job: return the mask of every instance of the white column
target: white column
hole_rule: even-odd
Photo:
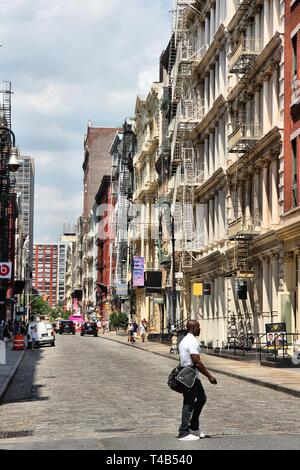
[[[270,0],[264,0],[263,21],[263,43],[264,47],[267,45],[270,39]]]
[[[260,213],[260,202],[259,204],[260,198],[260,170],[255,168],[252,182],[253,182],[252,192],[253,196],[253,215],[254,223],[255,227],[256,227],[260,226],[261,222]]]
[[[206,181],[209,177],[209,138],[207,137],[205,137],[204,144],[204,178]]]
[[[210,106],[209,86],[209,75],[205,75],[204,92],[204,97],[205,103],[204,101],[205,111],[205,115],[208,111]]]
[[[218,123],[218,153],[219,167],[223,167],[224,169],[224,155],[223,150],[222,139],[223,125],[222,120],[219,120]]]
[[[214,153],[215,163],[215,171],[219,169],[220,165],[219,156],[219,135],[220,131],[218,125],[216,125],[214,135],[214,139],[215,149]]]
[[[273,71],[271,83],[272,89],[272,94],[271,92],[272,100],[272,126],[274,126],[278,123],[279,119],[279,92],[278,94],[279,87],[278,72],[278,68],[276,65]]]
[[[211,199],[209,201],[209,245],[212,245],[214,241],[214,201],[215,200]]]
[[[263,84],[263,134],[266,134],[270,129],[270,84],[269,77],[265,77]]]
[[[251,204],[251,196],[252,190],[251,192],[252,182],[252,178],[250,174],[247,175],[246,184],[245,205],[245,216],[246,220],[250,220],[251,218],[251,208],[250,210]]]
[[[261,28],[261,16],[260,12],[259,12],[255,14],[255,19],[254,34],[254,38],[258,40],[259,39],[263,40],[262,39]]]
[[[214,198],[214,239],[216,243],[218,241],[220,237],[219,236],[219,197],[217,193]]]
[[[220,0],[220,23],[223,23],[225,19],[225,12],[226,4],[225,6],[226,2],[224,0]]]
[[[263,168],[262,177],[262,227],[263,229],[267,229],[269,228],[270,220],[269,201],[268,194],[268,185],[269,169],[269,165],[270,164],[266,163]]]
[[[256,87],[255,91],[254,100],[254,122],[255,126],[259,127],[261,122],[260,109],[261,109],[260,107],[261,89],[257,87]]]
[[[219,58],[217,58],[215,64],[215,99],[217,99],[220,93],[219,89],[220,85],[220,67]]]
[[[280,22],[280,0],[273,0],[274,4],[273,5],[273,34],[275,34],[275,32],[279,30]]]
[[[211,8],[210,13],[210,43],[214,42],[213,41],[214,36],[215,32],[215,12],[214,8]]]
[[[216,0],[216,14],[215,12],[216,20],[216,26],[215,31],[217,31],[220,25],[220,2],[222,3],[223,0]]]
[[[210,84],[210,91],[209,89],[210,95],[210,108],[211,108],[215,100],[215,76],[214,67],[213,65],[210,69],[210,80],[209,78]]]
[[[278,255],[276,255],[278,254],[272,255],[270,262],[271,266],[271,281],[272,303],[272,310],[271,308],[272,313],[271,318],[272,318],[272,322],[277,322],[278,312]]]
[[[272,225],[278,225],[280,221],[279,206],[278,184],[279,179],[278,176],[278,157],[275,157],[271,164],[271,172],[270,170],[271,176],[271,213],[272,219],[271,221]]]
[[[254,121],[251,120],[251,103],[250,99],[248,99],[248,100],[246,104],[246,123],[249,124]],[[251,127],[249,126],[246,127],[246,132],[247,136],[251,136]],[[248,94],[248,98],[249,98],[249,96]]]
[[[264,324],[269,322],[270,316],[269,290],[269,258],[267,257],[263,257],[262,265],[263,269],[262,276],[262,302],[261,300],[262,308],[262,312],[263,320]]]
[[[224,191],[220,191],[219,194],[219,212],[218,216],[219,230],[219,239],[223,240],[226,238],[225,227],[225,215],[226,205],[225,200],[226,200]]]
[[[209,17],[207,14],[205,17],[205,45],[208,45],[210,41],[210,36],[209,21]]]
[[[219,56],[220,69],[219,82],[220,82],[219,89],[220,94],[221,94],[225,95],[226,83],[226,58],[224,49],[223,47],[220,51]]]
[[[214,172],[214,137],[212,131],[209,136],[209,178]]]
[[[207,247],[209,243],[209,202],[206,202],[204,205],[204,242],[204,246]]]

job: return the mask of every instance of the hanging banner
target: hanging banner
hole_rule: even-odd
[[[133,267],[132,271],[133,281],[133,287],[144,287],[144,258],[142,257],[133,257]]]
[[[116,295],[121,296],[127,296],[128,294],[128,284],[126,283],[117,283],[116,288]]]
[[[203,294],[203,284],[201,283],[194,283],[193,286],[193,295],[196,296],[202,296]]]

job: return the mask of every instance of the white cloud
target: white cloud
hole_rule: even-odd
[[[153,81],[158,80],[159,56],[168,43],[170,31],[170,14],[171,0],[127,0],[125,7],[123,0],[20,0],[1,0],[0,34],[2,47],[0,51],[0,79],[12,81],[14,93],[12,100],[12,125],[22,154],[29,154],[35,159],[37,180],[35,230],[37,238],[46,233],[53,239],[60,234],[60,221],[75,221],[81,210],[80,197],[74,203],[73,196],[82,192],[83,138],[89,118],[97,125],[119,126],[125,118],[133,113],[137,94],[147,94]],[[43,204],[48,199],[56,210],[49,209],[49,215],[45,216]],[[79,212],[75,214],[75,206]]]

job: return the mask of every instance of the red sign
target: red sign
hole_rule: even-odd
[[[0,262],[0,279],[11,279],[12,275],[12,263],[10,262]]]

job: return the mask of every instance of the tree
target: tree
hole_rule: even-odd
[[[31,315],[34,316],[38,315],[39,316],[46,316],[50,315],[51,311],[51,308],[47,301],[43,301],[42,297],[36,296],[31,296],[30,299],[30,305]]]
[[[123,312],[117,313],[118,312],[113,312],[110,317],[110,325],[114,328],[122,328],[126,329],[128,325],[128,318],[127,314]]]

